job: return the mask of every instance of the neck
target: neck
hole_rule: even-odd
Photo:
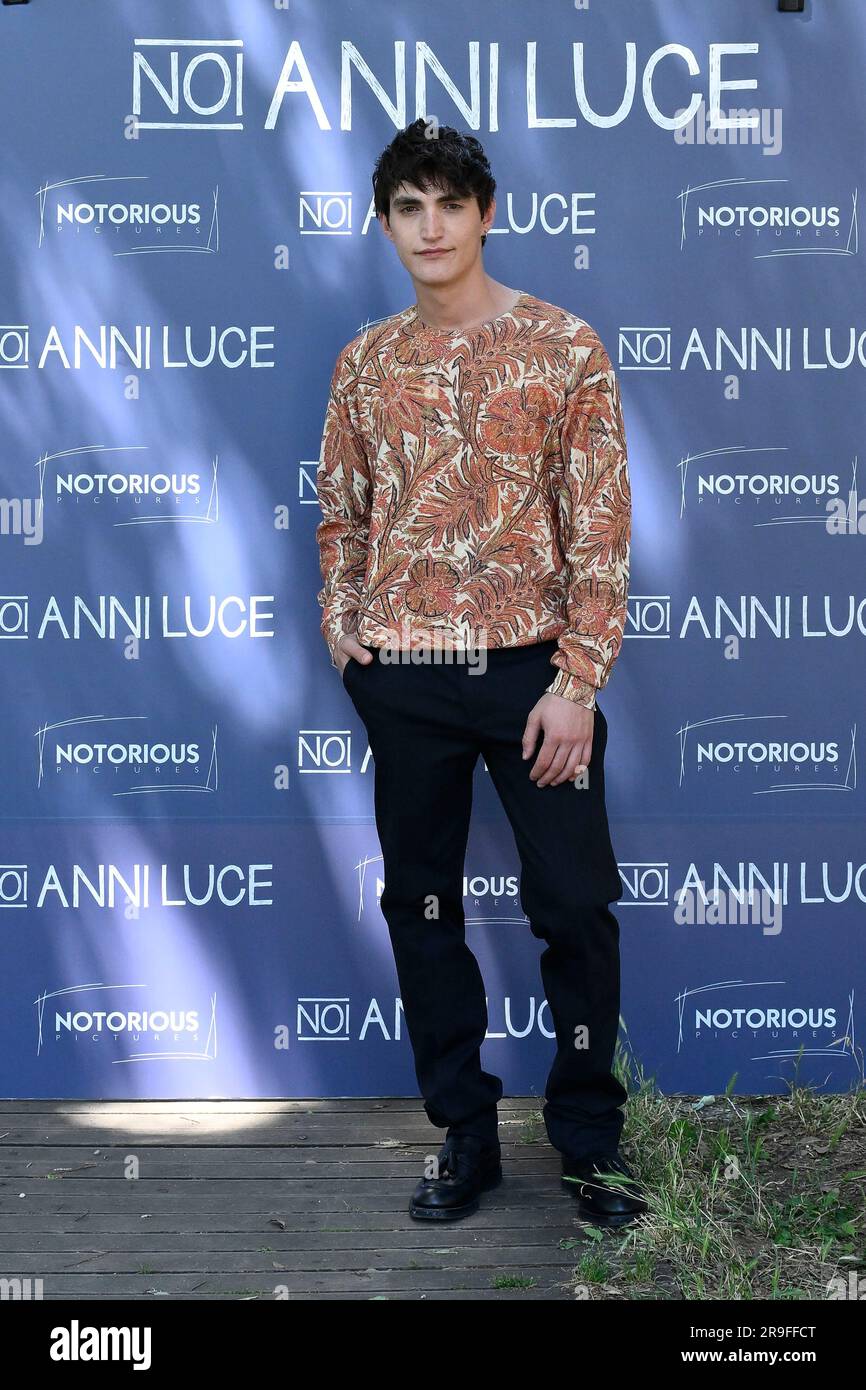
[[[471,327],[475,323],[494,317],[510,308],[518,293],[482,273],[472,279],[441,286],[431,286],[415,281],[418,315],[424,324],[431,328],[444,331]]]

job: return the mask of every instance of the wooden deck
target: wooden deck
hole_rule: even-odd
[[[499,1102],[504,1182],[482,1198],[480,1211],[460,1221],[427,1226],[410,1218],[406,1206],[427,1154],[437,1153],[445,1133],[430,1125],[417,1099],[225,1101],[0,1101],[0,1277],[42,1278],[43,1299],[402,1299],[573,1299],[571,1273],[590,1241],[575,1219],[576,1203],[560,1185],[559,1159],[541,1125],[537,1096]]]

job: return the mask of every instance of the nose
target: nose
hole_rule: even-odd
[[[422,239],[426,242],[438,243],[441,239],[442,227],[441,218],[438,212],[429,212],[423,215],[422,232]]]

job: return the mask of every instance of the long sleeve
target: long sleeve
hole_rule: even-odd
[[[318,499],[323,518],[315,530],[324,587],[316,595],[322,610],[321,630],[329,649],[332,664],[336,667],[335,652],[342,633],[355,631],[367,563],[371,496],[371,479],[367,456],[352,424],[349,411],[338,382],[344,358],[340,353],[331,380],[317,472]]]
[[[626,441],[618,382],[609,357],[597,336],[590,331],[590,349],[579,382],[568,395],[561,435],[563,473],[557,496],[558,519],[568,578],[567,601],[568,627],[560,636],[551,663],[560,669],[547,691],[593,709],[597,692],[607,681],[622,642],[627,606],[631,525],[631,500]]]

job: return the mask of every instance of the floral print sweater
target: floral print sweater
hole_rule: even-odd
[[[367,327],[340,350],[332,375],[316,478],[322,520],[315,530],[324,584],[317,597],[333,666],[340,635],[350,631],[364,645],[465,650],[530,644],[556,638],[551,664],[558,669],[546,690],[593,709],[597,691],[606,684],[622,641],[628,589],[631,497],[619,387],[610,359],[596,332],[580,317],[523,291],[511,309],[471,329],[437,331],[422,323],[416,304]]]

